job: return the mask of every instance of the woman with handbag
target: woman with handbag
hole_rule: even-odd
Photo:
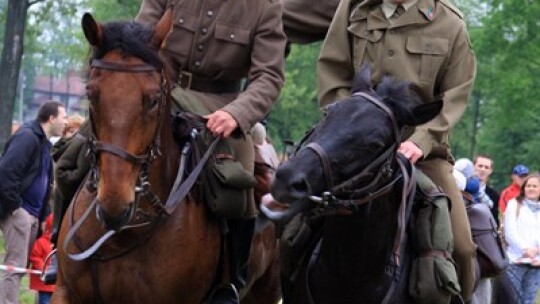
[[[527,304],[533,304],[540,286],[540,179],[540,175],[536,174],[532,174],[526,178],[520,189],[520,194],[516,198],[509,201],[504,217],[505,235],[508,244],[507,251],[511,264],[508,270],[508,274],[512,283],[516,289],[520,291],[522,303]]]

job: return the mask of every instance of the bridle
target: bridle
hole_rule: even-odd
[[[402,176],[398,174],[394,174],[393,165],[395,164],[397,149],[401,139],[397,121],[393,112],[382,102],[370,95],[364,92],[359,92],[351,95],[361,97],[370,102],[385,112],[392,124],[394,140],[394,143],[389,147],[360,172],[338,185],[334,185],[333,175],[333,171],[330,159],[322,146],[315,142],[309,142],[303,148],[312,150],[318,157],[322,165],[326,191],[323,192],[321,196],[312,195],[309,197],[317,206],[319,213],[329,214],[336,213],[343,213],[347,214],[358,211],[359,207],[390,191],[394,185]],[[301,142],[307,142],[315,128],[304,137]],[[371,180],[366,184],[363,182],[367,179]],[[393,179],[389,181],[390,177],[394,177]]]
[[[127,64],[93,59],[90,64],[91,68],[101,69],[118,72],[131,73],[142,73],[157,72],[161,74],[160,96],[157,125],[153,137],[152,142],[148,147],[145,154],[135,155],[116,145],[98,140],[94,132],[93,125],[91,129],[91,134],[88,138],[88,144],[89,148],[88,153],[91,163],[91,171],[88,185],[88,189],[92,191],[96,190],[99,179],[97,158],[99,154],[103,152],[112,154],[133,164],[141,167],[135,188],[135,201],[131,205],[130,214],[127,218],[128,223],[138,206],[141,197],[145,196],[148,197],[150,203],[156,211],[161,212],[163,208],[159,198],[152,189],[148,179],[149,175],[149,168],[151,164],[157,157],[161,156],[161,133],[166,103],[169,98],[171,93],[168,79],[164,69],[148,64]],[[91,111],[90,113],[90,120],[92,121]]]

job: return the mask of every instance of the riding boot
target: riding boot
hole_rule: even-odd
[[[255,218],[250,219],[234,220],[229,221],[229,233],[228,237],[229,245],[229,260],[230,280],[232,284],[223,285],[216,289],[210,298],[209,304],[236,304],[240,303],[239,296],[239,291],[246,286],[249,267],[249,261],[252,237],[253,237],[255,225]]]

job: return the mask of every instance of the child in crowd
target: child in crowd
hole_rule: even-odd
[[[29,257],[33,269],[42,271],[44,268],[46,258],[52,249],[52,244],[50,240],[52,229],[53,216],[50,214],[42,225],[42,235],[35,242]],[[38,304],[48,304],[54,291],[55,285],[46,285],[40,280],[40,276],[36,274],[30,274],[30,289],[38,291]]]

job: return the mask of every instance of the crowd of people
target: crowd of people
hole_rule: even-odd
[[[65,105],[57,101],[46,101],[39,109],[35,119],[13,129],[13,133],[5,146],[0,162],[0,228],[3,234],[5,249],[3,264],[24,269],[28,267],[39,272],[43,271],[47,259],[53,248],[51,237],[53,225],[53,216],[51,212],[52,202],[54,197],[53,193],[55,161],[53,156],[59,145],[68,141],[74,136],[85,119],[77,114],[67,117]],[[14,304],[19,303],[19,293],[21,281],[24,271],[5,271],[0,274],[0,304]],[[31,273],[29,288],[38,291],[38,303],[43,304],[49,303],[55,284],[45,284],[39,274]]]
[[[493,161],[489,156],[479,155],[474,158],[474,163],[464,158],[456,160],[453,173],[459,188],[463,191],[465,201],[474,204],[484,204],[489,207],[505,242],[505,247],[510,263],[507,273],[514,290],[518,291],[521,297],[522,303],[533,304],[540,288],[540,176],[537,172],[531,173],[528,167],[522,164],[516,165],[511,171],[510,177],[511,183],[500,193],[489,185],[489,178],[493,171]]]

